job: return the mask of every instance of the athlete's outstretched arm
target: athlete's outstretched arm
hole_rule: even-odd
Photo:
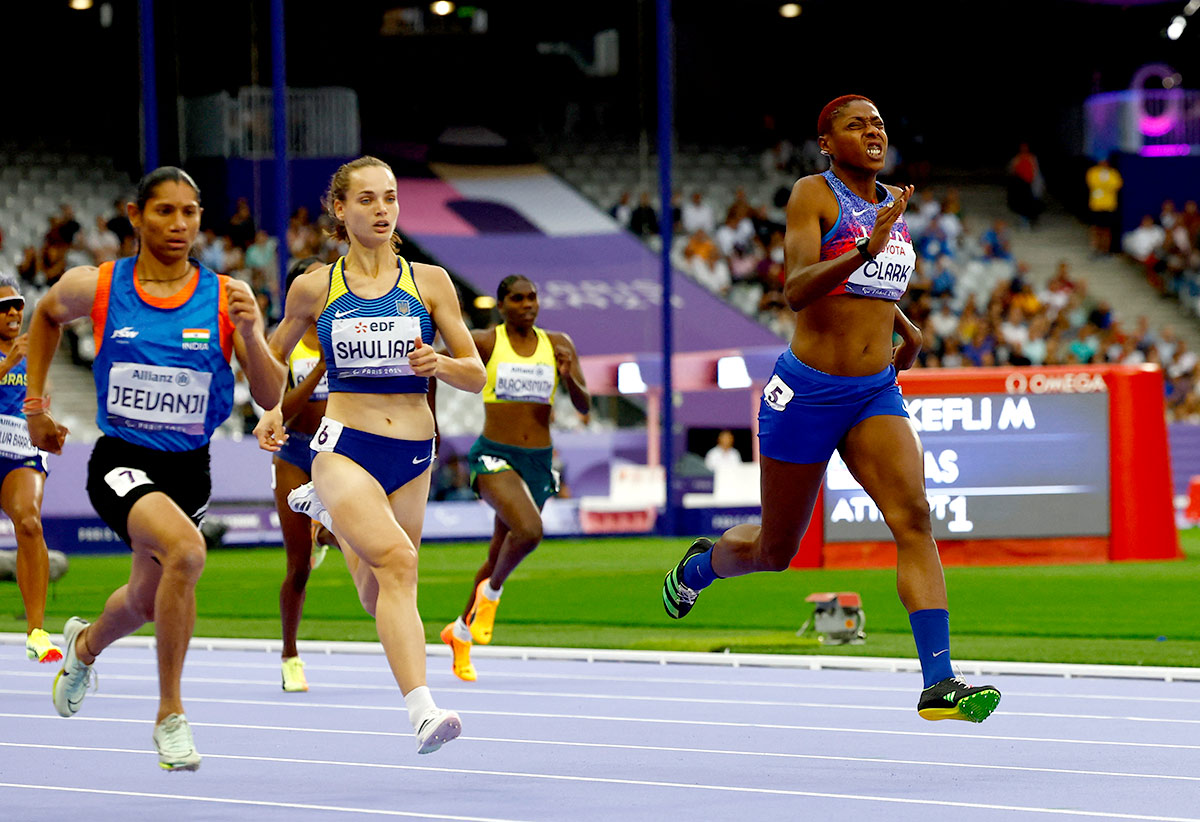
[[[251,395],[261,407],[277,401],[284,388],[286,371],[285,366],[273,357],[268,347],[264,332],[264,321],[256,299],[248,284],[240,280],[230,277],[224,279],[223,286],[226,290],[229,314],[235,328],[233,339],[235,353],[249,380]]]
[[[573,405],[580,414],[588,414],[590,410],[590,397],[574,343],[570,336],[564,332],[548,332],[555,354],[556,366],[561,381],[567,389]]]
[[[786,273],[784,295],[792,310],[799,311],[829,293],[864,263],[863,257],[855,248],[831,260],[820,261],[822,218],[830,226],[838,219],[838,203],[820,174],[799,179],[793,188],[787,208],[787,222],[785,235]],[[868,244],[868,251],[873,255],[880,253],[888,242],[893,225],[905,209],[914,189],[910,186],[901,191],[887,207],[879,209]]]
[[[39,301],[32,317],[28,334],[27,373],[27,398],[32,401],[41,400],[45,397],[46,380],[51,360],[60,343],[62,325],[90,314],[95,299],[99,275],[96,266],[81,266],[67,270]],[[29,407],[26,411],[31,440],[38,448],[59,454],[68,429],[56,424],[48,411]]]
[[[458,389],[475,393],[481,392],[486,381],[486,372],[471,334],[463,321],[457,292],[447,272],[441,267],[424,264],[413,264],[414,276],[420,275],[420,289],[428,300],[432,318],[451,355],[437,353],[429,346],[421,346],[408,358],[415,375],[427,377],[435,377]]]
[[[327,295],[329,265],[303,274],[296,278],[288,292],[285,307],[285,315],[267,342],[270,355],[280,368],[285,370],[287,357],[309,327],[314,324]],[[266,410],[254,430],[261,448],[272,452],[278,451],[287,438],[281,407],[286,380],[282,380],[276,395],[267,403],[260,403]]]

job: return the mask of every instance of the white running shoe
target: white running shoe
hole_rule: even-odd
[[[202,758],[196,749],[190,726],[184,714],[170,714],[155,726],[153,739],[158,755],[160,768],[170,771],[198,771]]]
[[[318,521],[332,532],[332,519],[315,491],[314,485],[311,481],[298,487],[289,493],[287,498],[289,507],[294,511],[308,516],[312,519]]]
[[[461,721],[459,715],[453,711],[441,709],[434,709],[426,715],[420,724],[416,732],[418,744],[418,754],[427,754],[436,751],[446,743],[458,737],[461,732]]]
[[[52,695],[53,703],[60,716],[67,717],[73,716],[79,709],[90,685],[95,683],[95,676],[91,665],[85,665],[78,660],[76,652],[76,639],[89,623],[78,617],[71,617],[64,626],[64,665],[55,677],[52,687]]]

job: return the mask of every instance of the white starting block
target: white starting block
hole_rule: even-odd
[[[860,595],[855,592],[842,592],[838,593],[813,593],[806,597],[804,601],[815,603],[814,614],[801,626],[796,635],[801,637],[812,627],[817,634],[819,642],[826,645],[861,644],[865,642],[864,624],[865,618]]]

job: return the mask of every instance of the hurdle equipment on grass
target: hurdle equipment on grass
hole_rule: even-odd
[[[803,624],[796,635],[802,637],[811,626],[817,634],[819,642],[826,645],[861,644],[865,643],[865,617],[860,596],[857,592],[811,593],[804,600],[815,604],[814,613]]]

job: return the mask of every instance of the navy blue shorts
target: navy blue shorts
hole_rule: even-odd
[[[831,375],[804,365],[788,347],[778,359],[772,376],[765,387],[759,413],[760,453],[776,460],[799,464],[821,463],[829,459],[847,433],[860,422],[872,416],[890,415],[908,418],[892,364],[875,375],[856,377]]]
[[[313,453],[310,446],[311,435],[289,429],[285,429],[289,437],[274,456],[302,470],[311,477]]]
[[[30,468],[40,472],[44,475],[49,475],[44,453],[36,456],[19,458],[14,458],[0,457],[0,483],[14,470],[21,468]]]
[[[433,460],[434,438],[418,441],[390,438],[353,429],[327,417],[323,417],[321,424],[311,440],[312,452],[330,452],[340,454],[354,461],[380,483],[385,493],[389,495],[429,469]]]

